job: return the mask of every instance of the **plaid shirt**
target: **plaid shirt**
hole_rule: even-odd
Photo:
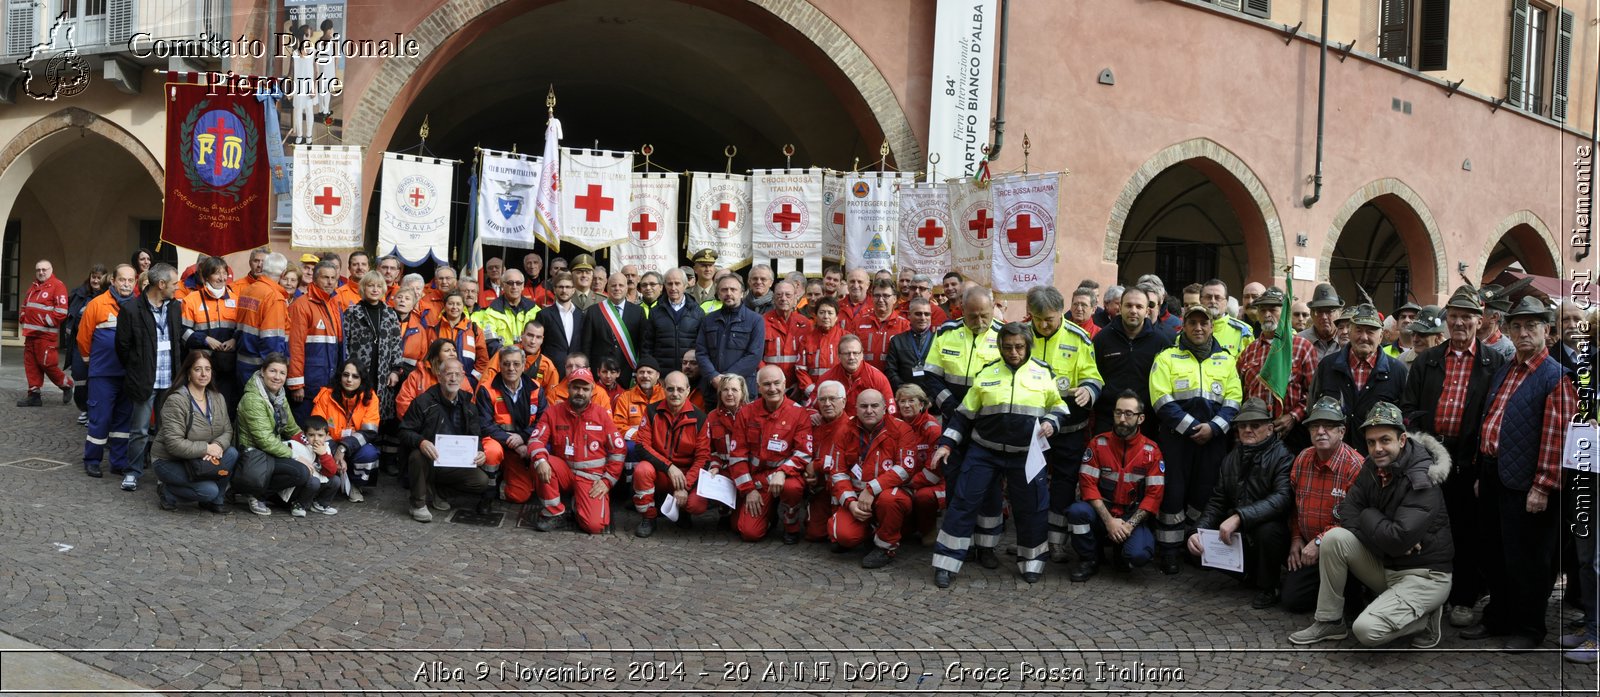
[[[156,352],[156,366],[153,387],[156,391],[164,390],[170,387],[173,369],[173,359],[169,334],[170,330],[167,319],[167,312],[172,303],[164,302],[158,307],[152,305],[151,310],[154,317],[156,336],[155,346]]]
[[[1460,435],[1468,382],[1475,359],[1477,341],[1472,339],[1467,350],[1462,351],[1446,348],[1445,357],[1445,375],[1441,394],[1434,416],[1434,427],[1437,434],[1442,437],[1455,437]]]
[[[1567,427],[1576,411],[1576,393],[1571,380],[1561,379],[1546,398],[1543,411],[1544,417],[1532,489],[1547,495],[1559,488]],[[1507,402],[1528,376],[1548,355],[1547,348],[1542,350],[1528,361],[1513,362],[1500,390],[1494,395],[1487,410],[1480,441],[1480,453],[1492,457],[1498,457],[1500,432],[1503,425]]]
[[[1298,422],[1305,418],[1308,406],[1306,402],[1317,365],[1317,353],[1310,341],[1298,336],[1290,335],[1292,339],[1291,374],[1285,398],[1281,403],[1264,382],[1257,379],[1269,354],[1273,339],[1258,339],[1249,344],[1242,352],[1237,363],[1239,373],[1246,398],[1258,397],[1268,404],[1272,418],[1282,416],[1285,405]]]
[[[1294,493],[1295,516],[1291,520],[1291,538],[1297,540],[1320,539],[1324,533],[1339,525],[1333,513],[1355,481],[1363,464],[1362,455],[1347,443],[1338,442],[1338,449],[1327,463],[1319,462],[1314,448],[1307,448],[1299,454],[1293,462],[1291,476]]]
[[[1349,365],[1356,390],[1359,391],[1363,390],[1373,370],[1378,359],[1378,352],[1376,351],[1365,360],[1358,358],[1352,349],[1349,354]]]

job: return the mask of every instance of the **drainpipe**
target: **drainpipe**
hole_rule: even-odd
[[[996,109],[993,124],[994,137],[992,146],[987,156],[987,161],[996,161],[1003,146],[1006,73],[1006,59],[1008,40],[1009,10],[1009,0],[1000,0],[1000,22],[998,46],[999,50],[997,84]]]
[[[1318,95],[1316,146],[1314,184],[1314,189],[1312,194],[1303,198],[1303,207],[1310,208],[1320,200],[1323,182],[1323,165],[1325,106],[1328,35],[1329,0],[1322,0]]]

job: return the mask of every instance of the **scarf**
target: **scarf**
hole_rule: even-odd
[[[281,433],[285,428],[288,411],[286,392],[280,389],[276,395],[266,390],[263,380],[258,376],[251,378],[256,390],[272,407],[275,425],[274,434]]]
[[[1209,358],[1213,352],[1214,340],[1202,346],[1198,346],[1190,342],[1185,335],[1180,334],[1179,345],[1181,349],[1194,355],[1199,360],[1203,361]]]

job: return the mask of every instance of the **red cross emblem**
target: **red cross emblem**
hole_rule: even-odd
[[[650,235],[658,228],[658,224],[652,221],[648,212],[640,213],[638,220],[631,225],[632,231],[637,235],[640,240],[647,241],[650,239]]]
[[[1033,254],[1032,246],[1037,243],[1042,242],[1044,238],[1044,228],[1033,225],[1031,214],[1023,213],[1017,216],[1016,225],[1006,231],[1008,242],[1015,246],[1017,256],[1025,258]]]
[[[420,208],[426,197],[421,188],[414,188],[412,192],[406,197],[411,200],[413,208]]]
[[[968,221],[967,225],[968,229],[974,232],[979,240],[987,240],[989,236],[989,231],[994,227],[994,220],[989,217],[989,211],[986,209],[979,209],[975,218]]]
[[[793,210],[792,205],[788,203],[784,203],[780,211],[773,214],[772,219],[773,223],[781,226],[783,232],[791,232],[794,225],[799,225],[801,218],[800,213]]]
[[[737,220],[737,212],[731,209],[728,203],[723,202],[716,210],[711,213],[711,217],[717,224],[719,229],[726,229]]]
[[[589,184],[586,194],[579,195],[575,199],[575,207],[585,211],[585,222],[599,222],[601,212],[614,210],[614,198],[604,196],[602,186],[597,184]]]
[[[916,236],[922,239],[925,246],[930,247],[935,247],[944,235],[944,229],[934,218],[928,218],[916,231]]]
[[[331,216],[334,208],[340,205],[342,201],[342,197],[334,196],[332,187],[324,186],[321,194],[314,197],[313,202],[314,206],[322,208],[324,216]]]

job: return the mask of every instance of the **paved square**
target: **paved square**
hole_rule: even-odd
[[[134,493],[121,492],[115,478],[87,479],[79,466],[83,431],[71,407],[13,408],[21,386],[20,363],[8,349],[1,377],[0,449],[0,492],[0,630],[159,690],[560,689],[651,693],[721,689],[809,692],[1136,689],[1432,691],[1437,690],[1596,691],[1596,669],[1564,664],[1552,639],[1541,652],[1513,657],[1467,645],[1448,631],[1438,650],[1361,651],[1352,638],[1325,649],[1293,649],[1284,638],[1310,618],[1248,608],[1250,591],[1219,575],[1187,567],[1174,579],[1147,568],[1124,576],[1107,570],[1087,584],[1069,584],[1064,565],[1050,565],[1043,583],[1029,587],[1008,563],[995,572],[971,565],[946,592],[931,586],[928,548],[907,546],[894,566],[874,573],[858,568],[859,554],[831,555],[825,545],[744,544],[707,521],[691,532],[664,524],[649,541],[631,537],[636,513],[620,511],[613,535],[543,534],[517,528],[412,522],[392,479],[364,504],[341,503],[338,517],[218,516],[186,507],[173,514],[158,510],[152,479]],[[1552,627],[1567,615],[1553,602]]]

